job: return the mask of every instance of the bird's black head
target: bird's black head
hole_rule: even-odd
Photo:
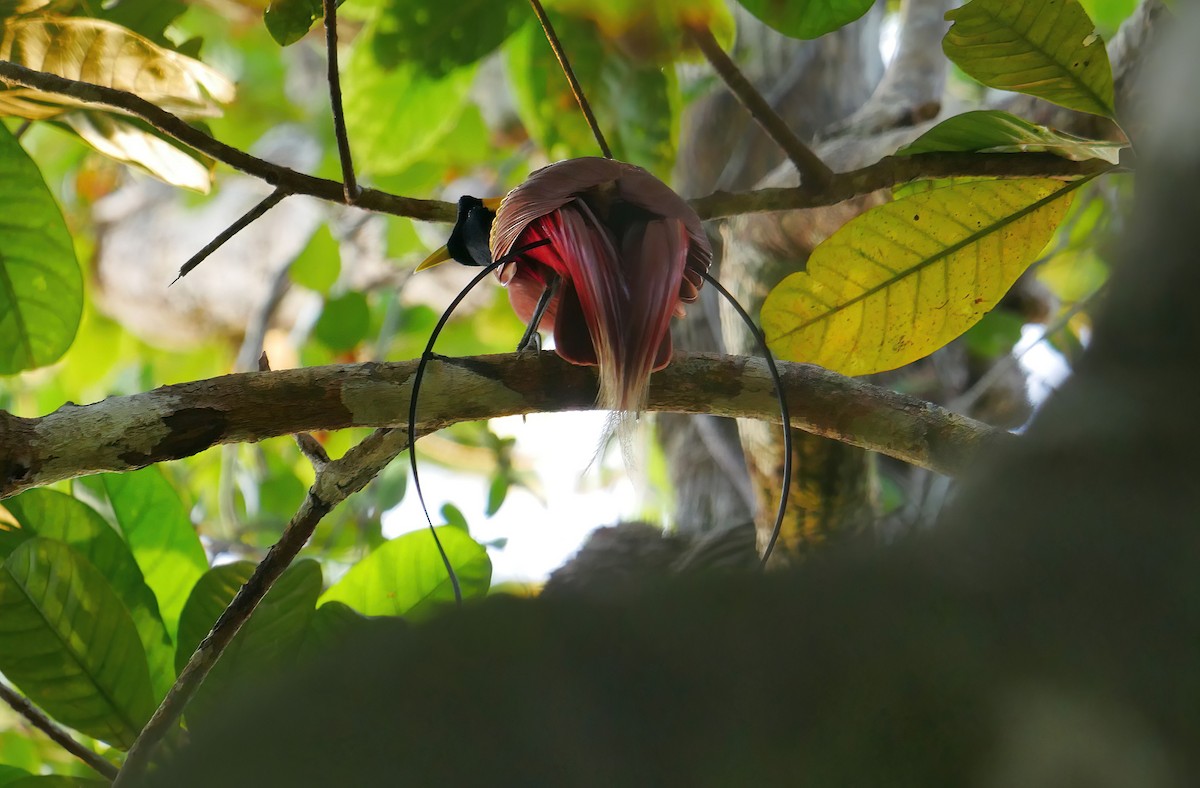
[[[472,196],[464,196],[459,199],[457,220],[446,246],[446,250],[452,259],[462,264],[472,266],[484,266],[490,264],[492,260],[489,241],[492,224],[496,214],[480,199]]]

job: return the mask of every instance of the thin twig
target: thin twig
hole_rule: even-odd
[[[342,170],[345,202],[354,205],[361,193],[361,187],[357,184],[344,117],[337,52],[337,34],[336,11],[337,0],[323,0],[324,20],[326,39],[329,90],[334,127]]]
[[[969,153],[930,153],[904,157],[887,157],[872,165],[850,172],[836,174],[828,185],[818,189],[815,184],[735,193],[719,191],[689,202],[703,220],[757,212],[804,209],[832,205],[865,194],[915,180],[975,176],[1076,178],[1116,169],[1103,160],[1072,161],[1046,153],[983,154]],[[194,128],[176,116],[129,92],[67,79],[0,60],[0,80],[114,108],[138,117],[190,148],[292,194],[301,194],[340,204],[344,202],[344,183],[303,174],[258,158],[223,143]],[[451,202],[404,197],[372,189],[363,189],[355,207],[424,221],[454,223],[458,208]]]
[[[52,721],[26,698],[4,683],[0,682],[0,698],[18,714],[71,754],[102,775],[110,779],[114,778],[118,772],[117,767],[98,754],[88,749],[78,742],[64,729]]]
[[[801,141],[774,110],[721,47],[708,27],[687,27],[688,33],[717,73],[754,119],[785,153],[802,175],[802,183],[812,186],[823,187],[832,180],[834,173],[810,148]]]
[[[582,89],[575,75],[564,50],[542,5],[538,0],[529,0],[556,58],[566,77],[576,100],[605,158],[613,159],[613,153],[609,147]]]
[[[238,233],[260,217],[288,196],[288,192],[280,188],[276,188],[273,192],[235,221],[208,244],[190,258],[180,269],[175,280],[171,284],[177,282]]]
[[[32,125],[32,121],[28,120],[24,120],[12,133],[13,138],[18,140],[22,138]]]

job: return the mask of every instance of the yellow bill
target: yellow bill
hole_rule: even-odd
[[[450,253],[445,245],[431,254],[416,267],[415,272],[419,272],[438,265],[451,259]]]

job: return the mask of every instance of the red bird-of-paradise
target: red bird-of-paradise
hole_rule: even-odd
[[[571,363],[598,366],[600,408],[636,413],[645,407],[650,374],[666,366],[671,358],[670,319],[684,314],[684,305],[696,299],[713,254],[698,216],[682,198],[643,168],[611,159],[587,157],[558,162],[538,170],[501,200],[460,199],[458,220],[447,246],[425,259],[418,271],[449,259],[482,267],[507,256],[513,258],[496,271],[518,316],[534,329],[552,330],[557,354]]]

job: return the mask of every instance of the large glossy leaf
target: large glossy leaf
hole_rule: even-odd
[[[290,567],[276,582],[213,668],[193,703],[193,711],[202,715],[232,682],[269,674],[292,663],[309,630],[322,584],[320,564],[311,560],[302,560]],[[254,571],[254,563],[242,561],[213,568],[202,577],[190,595],[181,617],[176,664],[180,671],[238,591]]]
[[[57,118],[97,151],[115,160],[138,166],[166,183],[204,193],[209,191],[211,184],[211,173],[209,167],[189,152],[131,121],[107,113],[88,110],[75,110]]]
[[[678,89],[672,71],[651,63],[640,64],[605,41],[593,23],[572,16],[560,16],[555,22],[560,38],[573,42],[570,53],[573,68],[616,158],[638,164],[665,178],[674,160]],[[530,23],[506,45],[507,62],[517,100],[518,112],[531,137],[554,159],[599,154],[598,146],[539,27]]]
[[[167,110],[185,117],[213,116],[219,112],[215,103],[232,101],[235,93],[233,83],[214,69],[198,61],[163,47],[116,24],[97,19],[35,16],[6,20],[0,28],[0,58],[41,71],[131,92]],[[0,92],[0,113],[35,119],[50,117],[61,112],[63,106],[83,106],[82,102],[63,96],[22,88],[14,88]]]
[[[363,614],[401,616],[416,619],[430,615],[436,608],[454,600],[451,582],[433,539],[427,529],[421,529],[388,541],[350,569],[345,576],[321,597],[321,603],[339,601]],[[491,563],[485,549],[460,528],[444,526],[436,528],[438,535],[458,578],[464,599],[485,595],[491,582]]]
[[[1035,124],[1006,112],[995,110],[977,110],[951,117],[941,122],[909,144],[898,150],[896,155],[901,156],[940,151],[1009,153],[1014,152],[1046,152],[1077,161],[1098,158],[1117,165],[1123,143],[1089,140]]]
[[[964,6],[948,13],[946,17],[954,23],[943,40],[943,48],[947,56],[968,74],[988,86],[1025,93],[1080,111],[1112,117],[1114,109],[1113,78],[1104,43],[1087,14],[1077,0],[973,0]]]
[[[467,94],[475,75],[475,65],[471,64],[452,71],[439,78],[431,76],[415,63],[403,63],[390,70],[381,65],[376,58],[373,32],[357,37],[343,73],[345,118],[356,162],[366,172],[378,175],[398,173],[419,160],[453,129],[465,106]]]
[[[378,21],[377,33],[373,41],[377,61],[388,69],[403,63],[416,65],[420,70],[435,78],[440,78],[465,65],[473,63],[494,50],[531,16],[529,4],[523,0],[461,0],[451,3],[440,0],[393,0],[385,5]]]
[[[141,571],[124,541],[100,515],[78,499],[52,490],[34,489],[4,501],[4,505],[15,518],[21,529],[0,533],[0,558],[6,557],[21,543],[32,537],[44,537],[64,542],[81,554],[104,576],[131,616],[146,655],[156,700],[162,699],[174,680],[173,658],[174,650],[160,615],[156,598],[145,582]]]
[[[152,690],[146,660],[132,619],[99,571],[70,547],[58,541],[35,537],[18,546],[0,566],[0,670],[42,709],[62,723],[118,747],[128,748],[154,709]]]
[[[851,221],[812,252],[805,271],[788,276],[767,297],[762,312],[762,324],[771,349],[781,358],[818,364],[847,375],[861,375],[892,369],[927,355],[964,332],[990,310],[1049,241],[1082,181],[1066,184],[1050,179],[984,181],[948,186],[882,205]]]
[[[740,0],[741,5],[769,26],[788,36],[804,39],[813,39],[835,30],[863,16],[875,0]]]
[[[152,467],[125,474],[105,474],[100,476],[112,508],[114,519],[139,565],[147,583],[157,596],[161,615],[169,633],[175,634],[181,610],[194,584],[208,568],[207,558],[186,510],[177,493],[158,468]]]
[[[36,165],[26,154],[16,139],[0,124],[0,303],[0,374],[8,374],[52,363],[60,358],[74,339],[82,314],[82,277],[69,233],[59,207],[47,188]]]

